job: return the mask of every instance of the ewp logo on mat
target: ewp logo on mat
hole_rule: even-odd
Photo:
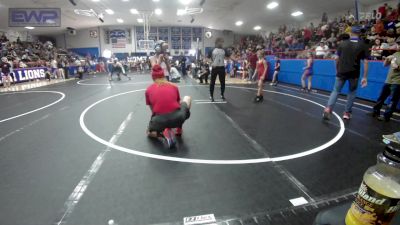
[[[61,8],[9,8],[9,27],[23,27],[27,26],[40,27],[57,27],[61,26]]]

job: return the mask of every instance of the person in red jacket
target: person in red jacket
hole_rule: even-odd
[[[146,103],[150,108],[152,112],[152,115],[147,132],[147,135],[152,138],[164,137],[167,142],[169,148],[173,148],[176,143],[175,136],[181,136],[183,132],[182,129],[183,123],[190,117],[191,97],[185,96],[181,102],[181,99],[178,87],[166,80],[163,69],[158,65],[154,65],[152,69],[152,76],[154,83],[148,87],[145,93]]]

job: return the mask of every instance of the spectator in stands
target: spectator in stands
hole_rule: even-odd
[[[245,55],[242,59],[241,70],[242,68],[242,80],[248,79],[247,78],[249,75],[249,64],[246,58],[246,57]]]
[[[395,40],[395,38],[388,38],[387,41],[388,45],[388,49],[391,50],[392,50],[396,51],[398,49],[398,45]],[[391,51],[392,54],[393,51]]]
[[[3,34],[0,38],[0,43],[4,43],[9,41],[5,35]]]
[[[53,77],[57,77],[57,73],[58,69],[57,65],[57,61],[54,57],[54,59],[51,59],[50,63],[51,67],[51,72]]]
[[[61,79],[65,79],[65,71],[64,73],[65,64],[61,58],[58,60],[57,69],[58,67],[57,74],[57,78]]]
[[[331,33],[331,37],[327,40],[328,44],[329,49],[330,48],[334,49],[338,46],[336,46],[337,40],[335,33]]]
[[[280,70],[281,66],[281,62],[279,56],[275,56],[275,64],[273,77],[272,81],[270,85],[273,86],[277,86],[278,82],[278,77]]]
[[[383,20],[378,19],[376,24],[374,25],[374,29],[375,33],[382,36],[384,34],[385,28],[383,21]]]
[[[4,89],[5,88],[7,88],[11,86],[12,79],[11,76],[12,66],[11,64],[6,57],[2,57],[1,60],[2,61],[0,65],[1,71],[1,76]]]
[[[389,8],[387,3],[384,4],[384,5],[378,8],[378,11],[380,15],[381,19],[385,19],[386,17],[386,13],[388,9]]]
[[[258,58],[253,49],[251,48],[249,48],[247,52],[247,59],[249,63],[249,81],[254,81],[254,76],[252,76],[256,73],[256,69]]]
[[[316,58],[319,59],[324,59],[326,56],[329,50],[329,48],[322,40],[319,45],[316,49]]]
[[[313,67],[314,60],[313,58],[313,54],[310,52],[308,52],[308,58],[306,67],[303,68],[304,71],[302,76],[301,79],[302,86],[301,91],[306,92],[310,92],[312,87],[312,83]],[[306,87],[306,78],[308,80],[308,84]]]
[[[387,78],[383,87],[380,95],[376,104],[373,108],[373,112],[372,115],[382,121],[390,121],[390,120],[398,105],[400,98],[400,45],[397,45],[397,52],[390,56],[386,58],[384,62],[384,66],[390,66],[390,69]],[[383,116],[380,116],[380,112],[386,100],[391,95],[391,102],[388,106]],[[395,42],[400,43],[399,37]]]
[[[371,53],[371,57],[375,60],[381,60],[382,58],[382,54],[383,50],[381,50],[381,40],[376,38],[375,43],[372,47]]]

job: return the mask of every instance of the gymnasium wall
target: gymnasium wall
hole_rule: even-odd
[[[359,88],[358,90],[357,97],[368,100],[376,101],[382,88],[388,72],[388,67],[384,67],[382,61],[369,61],[368,82],[368,86],[365,88]],[[313,71],[313,89],[317,89],[332,92],[336,75],[335,60],[315,60]],[[303,71],[303,69],[306,65],[306,60],[290,59],[285,60],[281,59],[281,71],[279,75],[279,81],[282,82],[301,86],[301,78]],[[272,78],[274,61],[273,57],[267,57],[270,66],[269,73],[270,79]],[[347,84],[343,90],[343,93],[347,93],[348,89]],[[359,75],[362,76],[364,70],[362,70]]]
[[[139,52],[136,43],[137,39],[135,29],[134,27],[124,26],[112,26],[110,27],[97,27],[86,29],[76,31],[76,35],[64,34],[60,34],[52,37],[56,39],[56,44],[58,47],[70,49],[89,48],[98,48],[100,53],[106,49],[110,50],[115,53],[132,53]],[[203,40],[199,43],[203,53],[206,47],[213,47],[216,37],[223,37],[225,40],[225,45],[229,46],[233,45],[234,41],[234,36],[233,32],[224,31],[216,30],[211,30],[213,36],[209,39],[204,38],[204,32],[210,29],[204,29],[202,36]],[[125,47],[121,48],[114,48],[109,40],[107,40],[107,32],[111,30],[115,30],[120,29],[125,30],[130,33],[129,39]],[[186,50],[177,50],[170,52],[174,55],[177,55]],[[194,49],[197,48],[197,43],[193,41],[190,48]],[[91,31],[97,31],[97,37],[91,37]],[[170,35],[170,45],[171,43],[171,32]]]

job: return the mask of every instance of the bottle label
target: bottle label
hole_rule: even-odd
[[[356,198],[351,207],[349,213],[351,213],[353,217],[357,219],[361,224],[366,225],[388,225],[393,218],[395,214],[400,208],[400,199],[394,199],[383,195],[375,191],[371,188],[363,181],[359,190]]]

